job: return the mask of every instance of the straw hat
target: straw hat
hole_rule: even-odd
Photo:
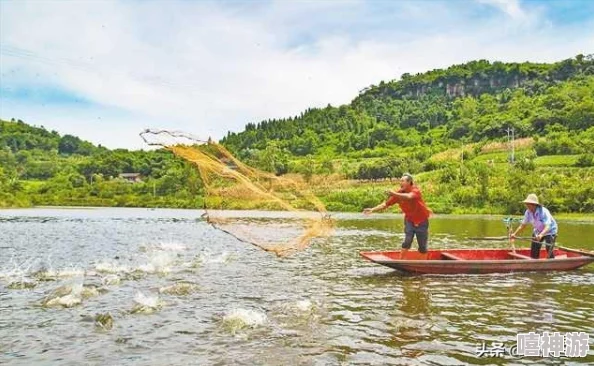
[[[536,195],[537,194],[529,194],[525,200],[523,201],[522,202],[526,204],[531,204],[540,205],[538,198]]]

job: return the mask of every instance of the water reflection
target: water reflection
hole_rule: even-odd
[[[403,278],[400,284],[402,291],[402,300],[399,306],[400,311],[412,318],[417,318],[428,317],[431,313],[431,294],[427,286],[428,278],[423,278],[417,279],[408,277],[410,278]]]

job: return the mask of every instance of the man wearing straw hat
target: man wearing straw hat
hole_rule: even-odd
[[[555,220],[547,208],[543,207],[540,203],[536,194],[529,194],[523,202],[526,206],[527,210],[525,212],[523,220],[520,225],[510,237],[515,240],[516,235],[523,230],[527,224],[533,224],[533,232],[531,246],[531,257],[538,260],[543,241],[545,242],[548,255],[548,258],[554,258],[554,246],[558,231],[557,224]]]

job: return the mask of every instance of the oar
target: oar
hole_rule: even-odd
[[[485,240],[498,241],[509,240],[509,237],[505,236],[501,236],[497,237],[471,237],[467,239],[474,240]],[[516,237],[515,240],[525,241],[527,242],[531,242],[534,240],[530,237]],[[555,244],[557,246],[561,245],[560,243],[556,241]]]
[[[559,245],[558,248],[561,249],[568,251],[577,253],[588,256],[594,257],[594,251],[585,250],[581,249],[577,249],[564,247]]]
[[[503,221],[506,225],[506,227],[508,230],[507,235],[507,239],[510,244],[512,248],[512,252],[515,253],[515,238],[512,238],[512,233],[514,232],[513,227],[513,222],[520,222],[520,220],[519,219],[515,219],[512,217],[508,217],[503,219]]]
[[[508,227],[508,240],[511,245],[512,249],[512,251],[515,255],[516,252],[515,247],[515,238],[512,238],[512,232],[513,234],[512,227],[513,226],[510,222],[510,224]]]
[[[531,238],[527,237],[516,237],[517,240],[519,240],[527,242],[531,242],[535,241]],[[568,248],[562,247],[560,246],[564,244],[555,241],[555,245],[557,248],[566,249],[570,249]],[[543,244],[547,244],[545,243],[543,242]]]
[[[509,236],[492,236],[490,237],[470,237],[467,239],[472,240],[477,240],[494,241],[498,241],[509,240]],[[516,239],[524,239],[529,240],[532,238],[526,237],[516,237]]]

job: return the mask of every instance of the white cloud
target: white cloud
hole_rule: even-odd
[[[240,131],[247,122],[297,115],[306,108],[349,103],[363,87],[399,77],[404,72],[420,72],[480,58],[509,61],[555,61],[594,49],[593,27],[560,30],[545,27],[539,22],[530,23],[530,29],[516,27],[518,14],[526,14],[518,4],[503,7],[512,18],[508,23],[499,19],[476,20],[462,8],[447,3],[323,2],[276,2],[271,5],[242,3],[231,5],[201,2],[103,2],[2,2],[0,37],[3,48],[1,66],[4,82],[13,87],[36,88],[49,85],[68,91],[92,102],[92,106],[73,111],[71,106],[52,105],[44,107],[8,101],[0,104],[0,117],[19,118],[67,133],[76,134],[107,146],[138,148],[138,132],[147,127],[183,130],[198,136],[221,138],[227,130]]]
[[[488,4],[493,6],[499,9],[510,17],[519,20],[524,20],[529,16],[523,8],[522,8],[519,0],[476,0],[480,3]]]

